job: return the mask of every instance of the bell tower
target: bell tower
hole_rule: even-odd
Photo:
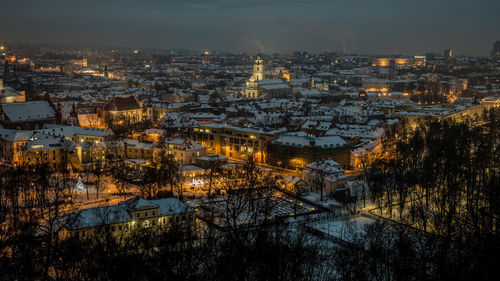
[[[264,80],[265,78],[265,67],[263,61],[260,56],[257,56],[253,66],[253,73],[252,78],[255,80]]]

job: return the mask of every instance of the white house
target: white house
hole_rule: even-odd
[[[346,182],[346,178],[344,174],[344,170],[339,163],[332,160],[324,160],[311,163],[305,166],[307,167],[302,171],[304,183],[305,181],[309,187],[309,192],[326,192],[327,196],[331,196],[334,195],[338,186],[343,184]]]

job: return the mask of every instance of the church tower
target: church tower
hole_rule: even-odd
[[[253,73],[252,78],[255,80],[264,80],[265,78],[265,67],[263,61],[260,56],[257,56],[253,66]]]
[[[313,76],[310,76],[308,86],[309,84],[309,89],[313,89],[315,86],[315,81]]]

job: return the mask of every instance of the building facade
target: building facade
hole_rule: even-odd
[[[246,83],[246,87],[244,96],[247,98],[277,97],[286,96],[290,96],[292,93],[292,89],[284,80],[280,79],[266,79],[265,70],[265,66],[262,59],[258,56],[254,63],[253,68],[253,72],[251,78]]]
[[[128,122],[132,124],[137,123],[143,121],[144,116],[143,111],[143,105],[141,101],[139,101],[136,95],[115,95],[104,107],[105,119],[113,123],[119,123]]]
[[[167,153],[172,155],[174,160],[178,162],[178,163],[182,165],[187,164],[195,164],[197,158],[205,156],[206,152],[206,148],[197,142],[186,139],[180,138],[174,138],[174,139],[166,141],[167,149]]]
[[[170,198],[154,200],[148,200],[137,197],[134,197],[115,205],[86,209],[80,211],[69,215],[55,222],[54,228],[60,238],[78,237],[84,239],[90,239],[105,232],[109,233],[114,237],[118,238],[128,234],[137,229],[151,229],[152,231],[163,227],[168,227],[172,220],[184,220],[185,224],[195,222],[194,209],[175,198]]]
[[[199,142],[202,146],[206,147],[207,153],[212,154],[218,154],[230,158],[241,160],[246,160],[251,156],[258,162],[265,163],[267,158],[267,144],[273,140],[276,136],[285,131],[263,131],[262,129],[244,128],[229,125],[215,124],[208,124],[193,128],[191,134],[195,141]]]
[[[331,197],[331,196],[335,195],[336,189],[340,186],[346,183],[346,178],[344,174],[344,170],[339,163],[332,160],[325,160],[323,161],[319,161],[308,164],[302,172],[303,176],[303,181],[307,184],[310,192],[325,192],[327,196]]]

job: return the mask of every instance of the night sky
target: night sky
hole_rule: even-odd
[[[500,0],[415,0],[411,1],[401,0],[101,0],[0,0],[0,41],[30,42],[94,46],[120,46],[136,48],[185,48],[195,50],[212,50],[238,52],[289,53],[294,50],[321,51],[342,51],[348,53],[377,54],[399,54],[414,55],[429,52],[440,52],[449,48],[454,49],[455,54],[488,55],[494,42],[500,39]]]

